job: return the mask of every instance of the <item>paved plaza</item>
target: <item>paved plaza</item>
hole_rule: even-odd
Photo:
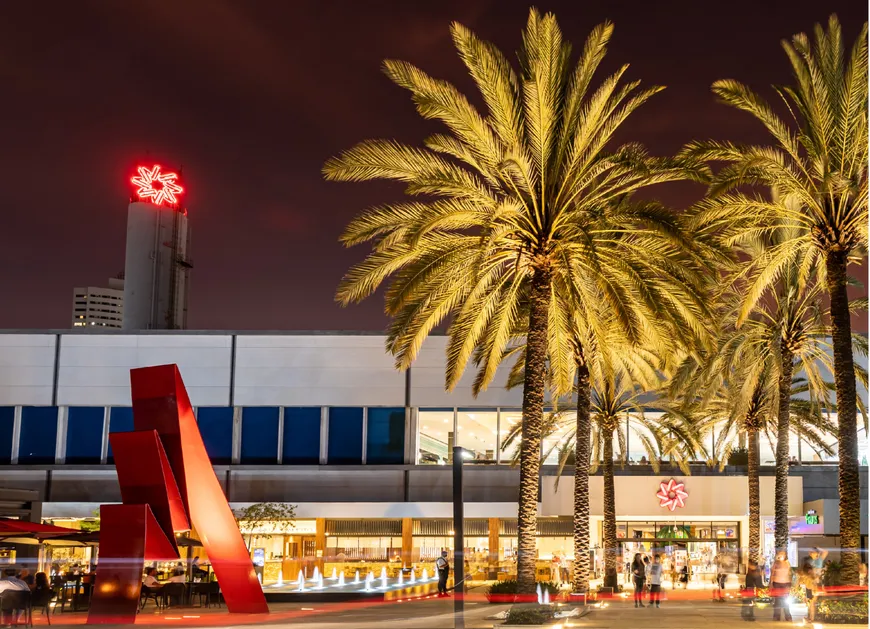
[[[453,597],[445,598],[428,598],[390,602],[331,603],[303,605],[288,603],[270,605],[272,612],[267,618],[257,615],[229,615],[225,607],[169,609],[158,613],[150,605],[138,616],[137,625],[160,627],[237,627],[255,625],[278,627],[303,626],[307,629],[341,629],[351,627],[362,629],[454,629]],[[708,591],[672,591],[659,609],[635,608],[631,599],[618,597],[587,608],[581,617],[574,617],[561,622],[559,626],[595,629],[630,629],[636,627],[647,629],[687,629],[713,627],[744,627],[748,625],[740,619],[740,605],[736,598],[720,604],[712,600]],[[464,626],[468,629],[499,627],[503,621],[493,617],[510,606],[488,604],[483,595],[483,588],[473,588],[467,596]],[[785,627],[806,626],[803,620],[804,609],[794,607],[795,616],[792,622],[773,623],[771,607],[757,610],[756,627]],[[52,616],[52,625],[84,625],[85,613],[58,613]],[[48,625],[37,612],[34,619],[34,625]]]

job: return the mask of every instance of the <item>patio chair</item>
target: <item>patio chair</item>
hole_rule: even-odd
[[[51,604],[57,594],[50,588],[47,588],[42,590],[34,590],[31,595],[31,616],[32,614],[32,609],[38,609],[42,611],[42,615],[46,618],[49,625],[51,624],[51,615],[52,609]]]
[[[30,591],[13,590],[5,590],[0,595],[0,624],[6,625],[11,623],[7,622],[7,615],[11,615],[16,625],[20,624],[19,619],[23,613],[25,627],[32,626],[31,599],[31,595]]]
[[[196,594],[199,598],[199,606],[202,606],[202,600],[205,596],[205,608],[209,607],[213,596],[217,605],[221,606],[221,596],[219,582],[210,582],[208,583],[193,584],[191,592],[191,598]]]
[[[160,588],[151,588],[142,584],[141,590],[139,611],[142,611],[146,605],[148,600],[153,600],[157,607],[158,611],[162,610],[162,600],[163,596]]]
[[[183,606],[185,603],[185,583],[168,583],[161,588],[161,592],[163,597],[163,605],[164,609],[174,606]]]

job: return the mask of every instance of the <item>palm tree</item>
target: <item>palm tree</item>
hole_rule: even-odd
[[[782,120],[761,97],[736,80],[721,80],[713,84],[713,91],[722,101],[754,116],[765,126],[773,142],[773,146],[742,146],[719,142],[693,143],[685,148],[683,156],[726,163],[712,179],[705,217],[706,225],[720,227],[724,240],[733,242],[784,221],[799,228],[792,239],[755,261],[751,288],[740,318],[745,318],[767,289],[799,255],[806,260],[821,258],[820,280],[826,285],[830,300],[830,318],[838,412],[840,536],[843,552],[843,577],[846,583],[858,583],[860,532],[860,486],[857,453],[857,399],[853,365],[849,300],[847,293],[847,266],[866,255],[868,214],[868,72],[867,23],[862,28],[847,58],[839,21],[832,14],[826,29],[817,24],[813,39],[802,33],[782,43],[794,73],[795,86],[776,88],[792,115],[791,123]],[[773,188],[779,200],[768,201],[740,188],[748,183]]]
[[[575,539],[574,588],[581,591],[588,586],[588,573],[582,586],[577,584],[578,574],[588,562],[589,540],[588,474],[597,470],[600,462],[603,468],[603,542],[605,558],[605,587],[616,587],[616,564],[618,553],[618,541],[616,535],[616,502],[614,482],[614,460],[625,461],[628,430],[633,431],[645,450],[655,472],[660,470],[659,460],[667,457],[676,459],[688,474],[686,464],[692,453],[702,447],[692,423],[683,421],[683,417],[666,412],[662,413],[649,412],[648,392],[656,390],[660,382],[663,362],[647,349],[627,343],[616,335],[612,335],[585,358],[586,375],[591,384],[586,404],[586,420],[582,419],[583,408],[579,398],[576,415],[560,408],[546,415],[542,429],[543,438],[557,435],[559,439],[543,452],[543,459],[558,455],[559,472],[572,461],[575,465],[574,520]],[[507,436],[504,447],[509,449],[522,435],[516,426]],[[586,469],[582,489],[577,491],[577,468]],[[585,509],[586,526],[581,526],[580,518]],[[614,439],[619,451],[615,457]],[[583,459],[582,448],[588,448]],[[619,330],[611,324],[610,331]]]
[[[346,246],[372,241],[372,252],[344,276],[336,296],[343,305],[364,299],[389,278],[385,310],[392,318],[386,343],[401,370],[410,366],[431,330],[449,319],[446,388],[453,389],[473,353],[482,356],[482,368],[474,390],[485,389],[519,328],[525,338],[522,439],[518,515],[518,578],[522,592],[534,591],[536,524],[541,434],[546,369],[554,372],[559,391],[573,386],[573,352],[563,311],[553,306],[556,289],[581,272],[594,281],[600,299],[615,311],[635,338],[649,324],[645,312],[676,310],[699,331],[700,298],[685,290],[662,283],[662,271],[646,262],[642,249],[663,257],[648,241],[646,225],[673,223],[672,217],[654,204],[626,203],[617,226],[607,232],[587,231],[587,218],[647,185],[686,177],[685,170],[674,161],[652,158],[638,145],[608,146],[613,134],[626,118],[661,88],[638,89],[639,82],[622,83],[625,66],[591,91],[592,77],[604,55],[613,27],[607,22],[592,30],[576,65],[572,67],[570,45],[564,42],[554,16],[532,9],[523,37],[518,74],[501,52],[457,23],[452,25],[453,40],[489,111],[482,115],[455,87],[401,61],[385,61],[384,70],[395,83],[409,90],[421,116],[442,121],[451,133],[430,136],[421,148],[389,140],[367,140],[324,164],[327,179],[346,181],[384,179],[404,182],[407,194],[423,198],[371,208],[355,218],[341,237]],[[657,241],[679,241],[663,226]],[[675,277],[684,272],[674,263],[666,270]]]
[[[825,322],[826,314],[821,305],[822,289],[818,284],[801,285],[799,268],[786,268],[767,300],[759,302],[748,318],[737,326],[737,314],[742,306],[743,296],[739,291],[727,294],[723,299],[720,331],[715,352],[690,354],[670,384],[670,394],[684,404],[682,412],[704,418],[705,425],[723,424],[717,448],[725,447],[734,428],[745,431],[749,448],[750,515],[750,554],[757,552],[760,539],[758,531],[758,439],[760,434],[775,434],[776,454],[775,513],[775,545],[780,550],[788,545],[788,494],[789,436],[796,421],[798,431],[809,443],[828,451],[822,435],[832,428],[823,414],[835,407],[830,399],[831,384],[824,380],[824,373],[833,369]],[[788,231],[780,229],[772,232],[744,250],[754,257],[762,255],[766,249],[788,239]],[[858,367],[855,376],[866,381],[866,372]],[[809,399],[795,398],[800,394]]]

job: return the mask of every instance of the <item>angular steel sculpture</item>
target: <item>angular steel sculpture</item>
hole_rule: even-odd
[[[141,588],[141,576],[145,561],[178,558],[174,534],[194,527],[199,535],[219,583],[229,611],[236,613],[268,613],[268,608],[246,547],[206,452],[187,393],[175,364],[130,370],[135,432],[110,435],[124,505],[102,505],[101,510],[100,556],[94,593],[88,616],[88,624],[122,624],[135,622]]]

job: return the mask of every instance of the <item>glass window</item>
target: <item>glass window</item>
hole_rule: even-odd
[[[318,464],[320,459],[321,427],[321,407],[285,407],[284,412],[283,451],[283,464]]]
[[[367,412],[366,447],[366,464],[403,464],[404,457],[405,408],[369,408]]]
[[[55,462],[55,454],[57,431],[58,408],[53,406],[45,407],[30,407],[24,406],[22,412],[18,459],[19,463],[43,464]]]
[[[205,447],[210,459],[213,464],[230,464],[232,459],[233,417],[234,408],[230,407],[199,407],[196,412],[197,422]]]
[[[545,465],[559,465],[560,457],[570,455],[569,463],[573,463],[574,446],[574,439],[569,440],[573,435],[576,424],[576,411],[564,411],[556,413],[551,413],[553,420],[553,431],[543,437],[543,453]]]
[[[418,414],[418,429],[419,439],[418,464],[447,464],[452,458],[452,448],[454,444],[454,412],[452,408],[444,408],[440,409],[419,409]]]
[[[508,410],[502,409],[501,412],[500,434],[501,462],[509,464],[513,462],[514,458],[519,456],[520,435],[518,431],[521,429],[522,421],[522,413],[520,409],[514,409]]]
[[[277,464],[279,408],[275,407],[245,407],[242,413],[241,457],[239,462],[251,464]]]
[[[133,413],[132,407],[112,407],[110,410],[110,416],[109,433],[122,432],[130,432],[134,430]],[[111,445],[111,439],[109,439],[109,443],[107,455],[107,463],[114,463]]]
[[[867,433],[864,428],[863,422],[859,413],[858,444],[858,455],[859,465],[864,466],[868,465],[868,439]]]
[[[100,463],[102,448],[103,427],[105,411],[104,407],[69,407],[67,415],[65,462],[75,464]]]
[[[328,464],[361,464],[362,458],[363,409],[355,407],[334,407],[329,409],[329,416],[327,458]]]
[[[759,433],[759,457],[760,465],[765,466],[771,466],[775,465],[775,450],[776,446],[775,435],[764,432]]]
[[[493,409],[459,409],[457,416],[457,444],[469,451],[468,462],[492,462],[496,461],[497,431],[497,412]]]
[[[10,406],[0,407],[0,464],[7,464],[11,463],[12,444],[15,408]]]

